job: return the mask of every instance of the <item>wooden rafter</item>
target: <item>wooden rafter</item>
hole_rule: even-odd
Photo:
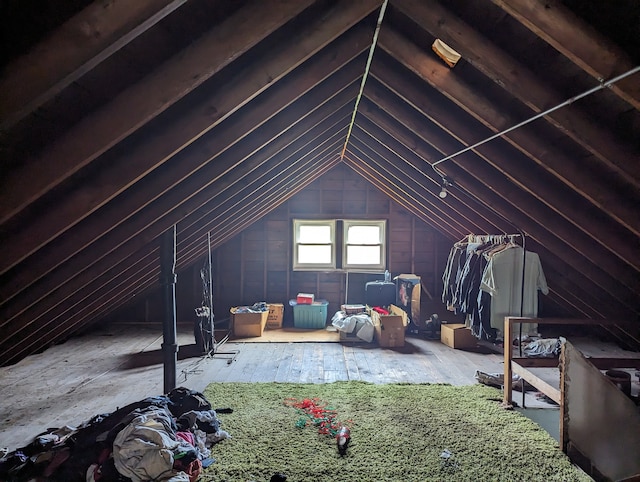
[[[28,115],[67,87],[86,73],[184,4],[188,0],[138,0],[134,2],[116,0],[107,3],[96,1],[75,16],[37,45],[28,54],[17,59],[6,67],[4,74],[0,81],[0,130],[6,129]]]
[[[585,71],[599,81],[609,79],[628,71],[636,66],[622,49],[579,18],[556,0],[491,0],[497,5]],[[612,85],[611,90],[635,108],[640,110],[640,73]]]

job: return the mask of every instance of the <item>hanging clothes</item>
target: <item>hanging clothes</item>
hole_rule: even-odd
[[[549,290],[538,254],[527,250],[524,262],[524,290],[522,290],[523,270],[523,250],[521,246],[514,245],[508,248],[490,254],[480,284],[480,290],[487,293],[491,296],[490,311],[490,323],[491,327],[502,332],[504,327],[504,317],[511,316],[538,317],[538,292],[548,295]],[[522,335],[537,335],[538,328],[537,324],[522,324]]]
[[[442,276],[443,284],[442,301],[446,306],[449,311],[455,311],[455,305],[456,279],[459,271],[466,258],[466,252],[468,241],[464,240],[454,244],[450,251],[445,269]]]
[[[522,259],[523,248],[513,241],[513,236],[505,235],[469,235],[451,248],[443,276],[443,287],[442,300],[449,311],[466,315],[466,323],[476,337],[492,341],[500,337],[503,330],[505,316],[521,316]],[[522,303],[522,316],[536,317],[538,309],[538,290],[547,295],[548,289],[539,258],[536,253],[527,251],[525,263],[525,288]],[[523,324],[523,335],[535,334],[538,327],[534,324]]]

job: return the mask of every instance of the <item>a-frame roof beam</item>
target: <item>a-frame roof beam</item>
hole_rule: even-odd
[[[405,152],[400,158],[411,163],[414,168],[421,171],[422,175],[432,180],[437,186],[437,195],[441,187],[441,179],[430,166],[430,159],[435,159],[441,157],[441,152],[425,142],[416,132],[420,132],[425,124],[423,118],[417,119],[416,113],[409,110],[401,111],[393,108],[388,111],[384,109],[389,106],[383,98],[372,94],[374,82],[373,77],[367,97],[362,100],[359,111],[362,116],[359,125],[363,130],[370,133],[376,139],[386,139],[383,143],[397,152]],[[477,209],[478,205],[465,196],[457,196],[455,192],[451,194],[462,204],[473,211]],[[496,226],[504,225],[504,220],[498,220],[486,218],[486,220]],[[412,116],[416,119],[415,130],[411,129],[413,119],[405,117],[405,115]],[[492,213],[490,217],[496,217]],[[459,211],[455,209],[458,215]]]
[[[579,159],[566,155],[535,134],[534,130],[521,128],[511,132],[502,138],[584,196],[598,208],[612,216],[619,222],[636,234],[640,236],[640,220],[637,215],[637,204],[639,200],[634,201],[633,197],[625,196],[629,192],[638,192],[637,189],[618,189],[604,188],[600,179],[606,175],[601,165],[595,165],[587,159]],[[447,67],[433,56],[429,55],[405,38],[392,31],[387,31],[380,35],[380,47],[400,62],[435,89],[440,92],[481,123],[491,130],[486,134],[492,134],[517,123],[515,119],[510,119],[504,110],[499,110],[477,90],[471,88],[463,82]],[[413,96],[407,92],[417,91],[413,83],[407,81],[394,66],[396,61],[391,61],[385,56],[378,56],[372,68],[372,75],[410,102]],[[490,136],[479,137],[477,126],[472,129],[460,125],[451,131],[466,133],[465,138],[474,140],[469,145]],[[494,148],[494,143],[490,142],[481,147],[490,151]],[[432,109],[426,102],[421,106],[427,113]],[[432,117],[439,118],[444,114],[441,110]],[[446,117],[454,120],[452,114]]]
[[[209,227],[215,226],[216,230],[212,236],[212,244],[218,246],[227,241],[246,228],[289,198],[303,189],[335,166],[340,155],[340,141],[334,138],[332,143],[324,147],[318,152],[313,152],[298,161],[293,165],[291,170],[282,177],[278,177],[268,184],[268,188],[249,192],[260,202],[256,206],[237,201],[248,193],[240,193],[229,201],[236,204],[236,209],[231,216],[228,212],[223,220],[214,224],[210,222]],[[218,216],[218,211],[214,211],[214,216]],[[220,210],[226,209],[226,203]],[[193,256],[192,253],[185,253]]]
[[[384,177],[394,188],[389,196],[396,202],[400,199],[411,199],[414,209],[426,215],[434,226],[449,227],[454,230],[463,225],[468,231],[478,227],[475,220],[477,216],[471,215],[454,199],[451,208],[455,210],[459,216],[451,216],[447,210],[447,206],[441,202],[437,194],[430,185],[430,180],[416,174],[405,159],[400,158],[397,153],[390,151],[382,145],[373,146],[371,134],[363,132],[358,124],[353,132],[353,142],[349,150],[369,166],[373,167],[376,171],[384,173]]]
[[[442,203],[439,194],[441,187],[441,180],[414,148],[410,148],[403,144],[386,130],[390,126],[382,118],[382,114],[378,113],[368,118],[372,108],[367,106],[368,110],[362,112],[355,133],[358,140],[366,146],[369,151],[362,147],[358,148],[361,153],[366,153],[367,158],[378,158],[386,160],[392,164],[386,168],[390,175],[408,183],[415,181],[418,185],[411,197],[423,197],[423,193],[428,195],[424,196],[430,206],[428,217],[433,220],[436,226],[447,224],[452,217],[450,210],[454,210],[456,214],[455,219],[469,230],[477,223],[478,215],[469,209],[464,203],[465,199],[457,199],[454,192],[452,198],[446,205]],[[399,170],[399,177],[392,173]],[[364,100],[361,104],[364,108],[366,104]],[[372,157],[373,152],[378,157]]]
[[[524,205],[528,212],[546,220],[545,225],[574,248],[597,259],[602,257],[602,250],[608,247],[601,244],[596,244],[594,238],[574,228],[556,212],[552,211],[527,188],[517,189],[506,176],[508,160],[504,161],[503,166],[495,167],[495,161],[499,159],[500,154],[495,152],[496,158],[479,157],[470,152],[457,157],[455,164],[463,167],[469,172],[486,184],[488,188],[504,194],[504,202],[521,211]],[[376,100],[382,104],[382,108],[404,123],[410,123],[414,132],[442,153],[455,152],[459,149],[458,141],[449,137],[446,133],[434,128],[434,122],[426,123],[422,113],[412,112],[410,105],[398,101],[390,103],[386,95],[377,95]],[[608,257],[606,270],[615,270],[615,276],[622,276],[629,282],[634,279],[636,271],[615,258]],[[443,163],[439,167],[448,172],[450,163]],[[373,91],[377,85],[371,81],[369,88]],[[438,120],[443,121],[443,116],[428,119],[432,121]],[[589,226],[589,219],[583,219],[584,224]],[[430,105],[433,109],[437,102],[431,101]],[[526,182],[527,172],[521,174]],[[457,123],[459,117],[454,116]],[[492,161],[493,167],[487,161]],[[584,215],[576,213],[579,217]],[[630,239],[624,241],[629,243]]]
[[[13,269],[0,279],[0,299],[7,300],[28,282],[33,282],[95,240],[97,233],[107,233],[128,217],[142,208],[219,154],[230,149],[235,157],[225,154],[225,164],[219,161],[198,173],[192,175],[190,185],[181,187],[167,206],[174,207],[183,203],[187,197],[192,196],[207,183],[237,165],[254,150],[302,120],[334,95],[344,96],[342,89],[360,76],[361,66],[356,58],[330,78],[325,77],[345,62],[340,54],[323,63],[314,63],[310,71],[302,70],[306,75],[294,76],[259,98],[250,107],[242,109],[220,126],[215,133],[203,137],[175,156],[171,165],[164,165],[146,176],[130,189],[119,196],[117,203],[110,203],[101,209],[98,216],[91,216],[38,252],[37,260],[32,256],[21,263],[22,269]],[[280,110],[274,118],[279,126],[273,120],[266,124],[273,133],[266,137],[263,129],[261,134],[246,136]],[[289,105],[306,92],[300,103]],[[319,79],[325,79],[316,89],[312,88]],[[247,140],[241,143],[236,142],[244,136]],[[166,214],[166,206],[158,213]],[[83,270],[85,265],[75,266]]]
[[[610,218],[603,215],[597,215],[582,196],[567,194],[557,179],[526,158],[518,151],[510,152],[510,146],[497,140],[477,148],[472,151],[485,162],[504,174],[523,191],[533,196],[540,202],[580,230],[603,248],[609,250],[630,265],[640,268],[640,254],[635,247],[633,234],[625,231]],[[445,104],[436,91],[422,89],[405,82],[403,86],[403,94],[408,98],[412,98],[414,105],[428,105],[430,121],[438,123],[448,133],[457,132],[457,140],[442,137],[439,149],[441,153],[456,152],[465,146],[473,143],[482,126],[475,126],[465,119],[466,115],[455,107]],[[412,123],[414,131],[418,131],[425,119],[421,115],[408,109],[408,104],[397,98],[391,98],[387,89],[381,87],[375,78],[375,71],[365,93],[383,108],[406,123]],[[468,152],[449,162],[455,162],[461,159],[474,159],[473,153]],[[606,239],[601,236],[602,232],[610,233]],[[483,163],[478,159],[480,169]],[[425,98],[421,103],[416,99]]]
[[[488,226],[491,231],[502,232],[505,228],[505,224],[503,220],[494,215],[480,204],[476,202],[472,208],[476,213],[474,217],[479,220],[486,219],[482,226],[486,230]],[[398,142],[407,136],[400,132],[397,127],[392,126],[388,123],[384,123],[380,122],[380,114],[374,115],[375,121],[380,123],[389,136],[398,139]],[[580,285],[576,285],[571,288],[574,292],[580,289],[589,293],[592,300],[596,301],[602,298],[602,293],[595,290],[590,289],[591,281],[585,279]],[[458,195],[458,189],[453,188],[450,192],[445,201],[441,201],[442,204],[452,208],[458,213],[462,219],[465,216],[451,199]],[[552,259],[556,257],[553,254],[547,253],[543,246],[537,247],[544,255],[545,259]],[[597,309],[602,307],[604,303],[596,303],[596,309],[589,308],[589,314],[599,314],[601,318],[603,313],[598,313]],[[552,265],[560,266],[566,263],[557,257]],[[378,156],[382,159],[387,159],[389,152],[378,152]],[[415,150],[417,154],[421,149],[416,144],[412,144],[411,150]],[[472,229],[472,225],[467,223],[465,226],[470,232],[477,232]],[[412,177],[409,172],[405,175],[400,177],[400,179],[407,179]],[[586,316],[588,314],[583,306],[581,309]],[[401,151],[399,147],[394,145],[394,150]],[[377,133],[376,138],[382,137],[380,133]],[[436,223],[436,228],[441,227],[440,223]],[[388,143],[393,145],[393,141],[387,140]],[[406,162],[406,159],[401,158],[397,159]],[[491,224],[498,230],[490,228]],[[507,226],[510,230],[513,227]],[[361,125],[365,123],[361,120]],[[534,240],[534,245],[538,244]],[[480,232],[483,232],[481,227]]]
[[[74,173],[165,110],[313,3],[313,0],[250,0],[249,3],[146,77],[121,93],[112,101],[91,115],[86,116],[38,158],[26,159],[19,168],[9,173],[0,194],[0,222],[4,222],[27,205]]]
[[[373,171],[371,165],[360,159],[358,153],[349,153],[344,162],[355,171],[368,179],[380,190],[391,195],[396,187],[388,184],[382,170],[381,173]],[[560,300],[573,307],[580,313],[587,317],[599,318],[603,317],[602,313],[599,313],[583,303],[580,299],[576,298],[575,294],[576,290],[574,285],[569,290],[562,286],[559,287],[555,285],[552,294],[552,299],[555,297]],[[441,232],[451,238],[452,242],[460,239],[470,233],[466,226],[462,226],[460,232],[452,231],[444,226],[434,224],[433,226]],[[417,210],[415,205],[407,199],[399,199],[397,202],[403,207],[425,221],[426,223],[431,224],[429,219],[424,217],[424,213]],[[491,224],[483,224],[482,232],[494,231]],[[553,265],[547,270],[549,274],[554,274]],[[536,245],[532,249],[536,250]],[[356,159],[352,162],[351,158]]]
[[[63,264],[48,277],[46,286],[41,285],[35,296],[31,290],[21,294],[18,304],[24,307],[39,301],[44,308],[53,298],[46,295],[60,286],[69,286],[69,280],[88,269],[116,248],[130,240],[139,247],[155,238],[190,212],[208,201],[207,187],[228,170],[227,163],[236,163],[254,152],[271,139],[276,139],[268,148],[273,152],[283,149],[289,142],[282,133],[287,131],[295,137],[307,132],[312,126],[355,98],[357,87],[355,80],[359,74],[357,70],[346,69],[341,71],[318,88],[311,91],[301,100],[276,116],[277,122],[270,122],[248,143],[241,143],[223,153],[223,158],[209,164],[199,173],[147,206],[127,221],[117,226],[74,256],[73,261]],[[10,297],[3,293],[19,293],[37,278],[34,273],[33,278],[22,279],[18,276],[10,283],[0,285],[5,303]],[[48,256],[55,257],[61,246],[55,244]],[[153,230],[147,230],[149,225],[162,218]],[[87,235],[95,234],[97,227],[86,229]],[[92,217],[86,221],[102,222],[102,217]],[[2,306],[0,313],[7,311],[17,312],[9,307]],[[250,118],[242,119],[240,125],[251,122]],[[71,250],[75,246],[71,237],[69,244]],[[14,284],[21,282],[26,285],[22,288]],[[38,263],[30,268],[38,271]],[[78,232],[70,231],[74,236],[78,236]],[[146,190],[146,185],[137,187]],[[113,205],[117,212],[120,206]],[[204,154],[211,152],[204,148]],[[44,300],[36,299],[46,296]]]
[[[636,66],[627,53],[571,12],[558,0],[491,0],[498,6],[581,68],[599,81],[609,79],[628,71]],[[612,85],[610,90],[640,111],[640,79],[636,76],[624,79]]]
[[[550,107],[563,103],[566,99],[538,80],[532,72],[488,40],[435,0],[396,0],[393,5],[434,36],[441,39],[457,51],[471,64],[532,109],[534,113],[542,112]],[[630,176],[638,187],[640,185],[640,157],[629,148],[624,147],[620,140],[615,138],[603,125],[599,125],[573,106],[568,106],[549,114],[545,118],[606,164],[610,168],[618,170],[622,176]],[[380,36],[380,43],[382,39],[383,30]]]
[[[0,239],[0,247],[5,254],[0,261],[0,273],[4,272],[110,200],[128,186],[165,162],[180,148],[192,149],[200,143],[197,139],[204,136],[212,126],[210,108],[216,105],[215,112],[232,112],[267,86],[272,86],[268,91],[271,102],[260,102],[261,111],[253,103],[249,114],[247,108],[241,109],[249,120],[242,124],[245,135],[251,134],[251,126],[259,125],[258,120],[269,118],[293,100],[320,81],[366,50],[370,42],[370,31],[356,27],[279,82],[274,83],[272,76],[291,71],[291,62],[299,62],[310,54],[309,40],[300,44],[305,48],[295,47],[291,44],[283,51],[287,55],[276,55],[274,61],[265,61],[264,67],[253,68],[251,72],[243,72],[199,102],[197,108],[178,118],[171,114],[162,128],[156,126],[152,133],[123,152],[118,151],[97,162],[109,167],[96,177],[89,177],[57,201],[54,206],[46,206],[38,212],[36,219],[16,220],[14,228],[6,230],[7,234]],[[181,163],[171,162],[174,177],[178,176],[177,169],[183,177],[199,167],[200,157],[188,155]],[[223,145],[226,138],[240,139],[236,131],[228,136],[229,122],[224,122],[215,134],[219,144]],[[321,31],[326,36],[316,40],[315,47],[326,42],[327,32]],[[164,191],[154,188],[144,192],[160,194]],[[282,105],[276,109],[276,97],[282,97]],[[350,67],[362,72],[362,64]],[[118,209],[127,212],[129,208],[122,207]],[[267,95],[263,92],[261,99]]]
[[[457,163],[444,163],[439,166],[463,188],[496,207],[505,218],[510,220],[538,240],[548,248],[552,243],[554,252],[564,253],[563,257],[569,259],[573,267],[586,275],[588,279],[596,280],[614,296],[626,302],[630,308],[636,301],[637,296],[633,294],[634,287],[638,284],[637,273],[626,265],[615,262],[615,258],[606,259],[607,268],[598,265],[602,257],[598,247],[564,223],[528,195],[514,186],[499,173],[475,156],[469,156],[465,154],[457,159]],[[444,137],[442,132],[428,130],[435,124],[422,121],[413,121],[414,133],[441,152],[456,152],[456,145],[449,145],[452,140]],[[423,151],[418,143],[410,147],[423,157],[428,158],[429,152]],[[398,117],[403,122],[414,117],[406,108]],[[530,218],[533,213],[548,221],[544,227]],[[386,107],[392,112],[400,104],[392,103]],[[573,246],[574,237],[579,237],[583,241]],[[457,165],[467,166],[465,171]],[[610,273],[610,269],[615,271],[615,276]],[[553,235],[549,230],[550,225],[553,229]],[[479,186],[486,184],[486,189]],[[591,255],[585,258],[585,253]]]
[[[331,121],[331,129],[327,130],[323,122],[309,131],[305,135],[272,156],[266,157],[262,156],[246,161],[253,165],[253,169],[241,177],[242,185],[237,184],[238,176],[235,170],[227,174],[214,184],[215,193],[207,203],[199,208],[178,224],[181,235],[181,248],[182,252],[187,248],[183,247],[193,236],[200,237],[203,226],[212,225],[222,221],[221,216],[236,218],[235,210],[240,208],[243,199],[239,199],[239,195],[245,190],[250,188],[257,191],[267,189],[275,182],[279,182],[281,178],[286,176],[297,163],[296,159],[314,154],[316,150],[320,149],[323,156],[330,157],[331,152],[326,151],[328,143],[334,147],[339,144],[341,135],[343,142],[349,118],[348,106],[344,107],[326,119]],[[307,151],[302,155],[298,146],[304,144]],[[290,196],[288,195],[277,201],[279,203],[285,202]],[[309,136],[316,136],[310,143]],[[317,131],[325,129],[321,134],[317,135]],[[334,123],[334,119],[338,119],[339,124]],[[334,157],[339,152],[333,152]]]
[[[29,333],[20,344],[11,343],[9,347],[3,349],[3,358],[9,361],[35,346],[40,346],[54,342],[66,336],[81,326],[91,322],[96,316],[96,310],[106,307],[109,311],[118,300],[123,298],[125,293],[130,293],[135,287],[138,293],[157,283],[159,272],[156,267],[158,263],[152,257],[152,262],[146,270],[138,271],[138,276],[127,277],[124,282],[120,276],[109,277],[107,284],[99,289],[90,289],[91,293],[83,293],[77,292],[61,306],[54,319],[47,319],[47,322],[37,327],[31,325]],[[339,158],[336,154],[333,161],[328,162],[324,156],[314,163],[298,166],[302,170],[297,176],[294,190],[302,190],[306,185],[332,168],[339,162]],[[265,202],[259,200],[246,206],[239,221],[235,218],[228,220],[228,226],[215,226],[223,230],[230,229],[234,232],[230,236],[237,234],[254,221]],[[285,193],[290,190],[290,184],[284,184],[276,194],[267,192],[257,193],[259,197],[270,195],[272,199],[281,199]],[[65,323],[56,323],[52,330],[49,326],[56,321],[57,317],[64,316],[70,309],[75,309],[72,316],[65,318]],[[339,142],[332,147],[333,152],[338,150]],[[190,262],[195,261],[196,255],[192,255]],[[197,256],[204,253],[203,249]],[[149,270],[154,267],[157,271]],[[42,336],[46,331],[47,337]]]
[[[119,50],[184,4],[188,0],[138,0],[134,2],[114,1],[107,3],[96,1],[77,14],[33,48],[29,53],[11,62],[4,70],[0,85],[0,130],[5,130],[27,116],[96,66]]]

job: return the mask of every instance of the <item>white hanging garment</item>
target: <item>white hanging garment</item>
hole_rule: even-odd
[[[521,246],[513,245],[512,247],[499,251],[491,256],[483,273],[480,289],[487,292],[491,295],[491,304],[490,308],[491,320],[491,326],[503,333],[504,329],[504,317],[509,316],[520,316],[521,299],[523,250]],[[524,294],[522,306],[522,317],[538,317],[538,290],[546,295],[549,291],[544,273],[537,253],[526,251],[524,282]],[[522,324],[522,335],[537,335],[537,324]]]

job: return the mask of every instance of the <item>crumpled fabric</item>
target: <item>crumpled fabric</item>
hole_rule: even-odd
[[[364,341],[369,343],[373,341],[375,328],[369,315],[365,313],[350,315],[346,315],[343,311],[339,311],[332,317],[332,325],[336,327],[339,331],[346,333],[352,333]]]
[[[175,467],[180,470],[180,474],[186,474],[190,482],[196,482],[199,477],[202,470],[202,462],[198,459],[194,459],[188,465],[183,465],[180,461],[176,461]]]
[[[526,357],[557,357],[560,353],[562,344],[567,340],[562,337],[558,338],[540,339],[529,343],[525,346],[523,346],[523,352]]]
[[[151,407],[142,414],[137,416],[117,434],[113,444],[113,456],[116,469],[122,475],[129,478],[134,482],[153,481],[167,481],[176,482],[189,481],[189,477],[186,473],[182,476],[174,471],[174,453],[186,450],[194,450],[193,446],[177,440],[176,434],[171,428],[171,417],[164,408]]]

